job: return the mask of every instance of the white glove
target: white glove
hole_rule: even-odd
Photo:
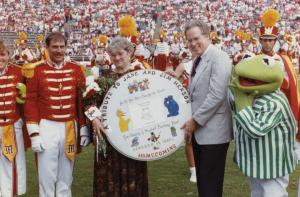
[[[80,145],[85,147],[85,146],[89,145],[91,141],[89,136],[81,136]]]
[[[89,132],[87,127],[85,126],[83,126],[80,130],[80,138],[81,136],[80,144],[81,146],[85,146],[89,145],[91,141],[90,136],[90,132]]]
[[[295,146],[296,150],[295,148],[296,156],[296,160],[297,158],[300,162],[300,142],[295,141],[297,142],[295,142]]]
[[[38,134],[37,136],[31,137],[31,147],[33,151],[37,153],[42,152],[45,150],[45,146],[43,141],[41,137]]]

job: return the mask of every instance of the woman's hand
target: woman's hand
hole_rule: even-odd
[[[185,70],[184,64],[182,63],[180,63],[177,67],[175,71],[171,70],[166,70],[165,72],[170,75],[177,79],[179,79],[183,74]]]
[[[167,70],[164,72],[172,76],[173,77],[177,78],[176,73],[172,70]]]
[[[92,128],[96,135],[98,136],[102,136],[102,133],[105,134],[105,130],[102,125],[101,120],[99,118],[95,118],[92,122]]]

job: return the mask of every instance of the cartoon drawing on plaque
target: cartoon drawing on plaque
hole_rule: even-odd
[[[143,91],[147,89],[149,89],[149,85],[150,83],[148,79],[144,79],[143,81],[139,83],[139,87],[141,91]]]
[[[153,146],[154,150],[160,149],[159,148],[159,144],[160,144],[158,140],[159,140],[160,136],[160,133],[157,137],[154,132],[151,132],[150,137],[149,136],[148,141],[150,141],[154,143],[155,143],[154,148]]]
[[[164,99],[164,103],[165,107],[168,109],[169,115],[168,113],[167,117],[177,116],[179,113],[179,108],[178,104],[173,98],[173,96],[169,95],[171,96],[169,96]]]
[[[177,136],[176,129],[176,128],[172,126],[170,129],[171,130],[171,134],[174,138],[175,137]]]
[[[135,80],[134,79],[133,83],[128,85],[128,89],[130,94],[131,94],[138,91],[139,85],[137,81]]]
[[[119,127],[121,132],[124,133],[122,132],[126,132],[128,131],[128,127],[130,119],[131,118],[125,119],[124,120],[125,113],[120,110],[119,111],[118,109],[116,114],[119,119]]]
[[[132,84],[131,82],[128,86],[128,90],[130,94],[140,91],[143,91],[149,89],[149,85],[150,83],[148,79],[144,79],[143,81],[139,81],[139,82],[135,80],[134,80]]]
[[[139,140],[138,142],[139,138],[138,137],[134,137],[132,140],[131,145],[131,147],[134,147],[139,145]]]

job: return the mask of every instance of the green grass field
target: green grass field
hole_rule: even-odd
[[[150,197],[182,197],[186,196],[197,197],[197,189],[195,184],[189,182],[189,170],[186,161],[183,148],[180,148],[176,153],[164,159],[157,161],[149,162],[148,168],[149,180]],[[92,197],[93,171],[93,149],[91,145],[78,156],[75,166],[74,173],[74,179],[72,191],[73,191],[73,197]],[[247,178],[242,174],[232,160],[233,156],[233,146],[231,145],[228,153],[224,186],[224,197],[244,197],[249,196],[249,186]],[[27,168],[28,172],[27,183],[27,192],[23,197],[38,197],[38,189],[37,176],[32,152],[28,150],[27,157]],[[290,197],[296,197],[299,178],[300,176],[300,165],[297,169],[290,177],[290,182],[288,190]]]

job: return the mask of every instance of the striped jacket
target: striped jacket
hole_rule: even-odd
[[[286,175],[294,171],[297,164],[297,160],[295,156],[295,139],[297,128],[295,119],[291,110],[287,99],[283,93],[278,90],[272,93],[267,94],[255,99],[253,106],[250,106],[236,113],[233,118],[235,126],[236,152],[236,158],[239,167],[246,176],[261,179],[272,179]]]

